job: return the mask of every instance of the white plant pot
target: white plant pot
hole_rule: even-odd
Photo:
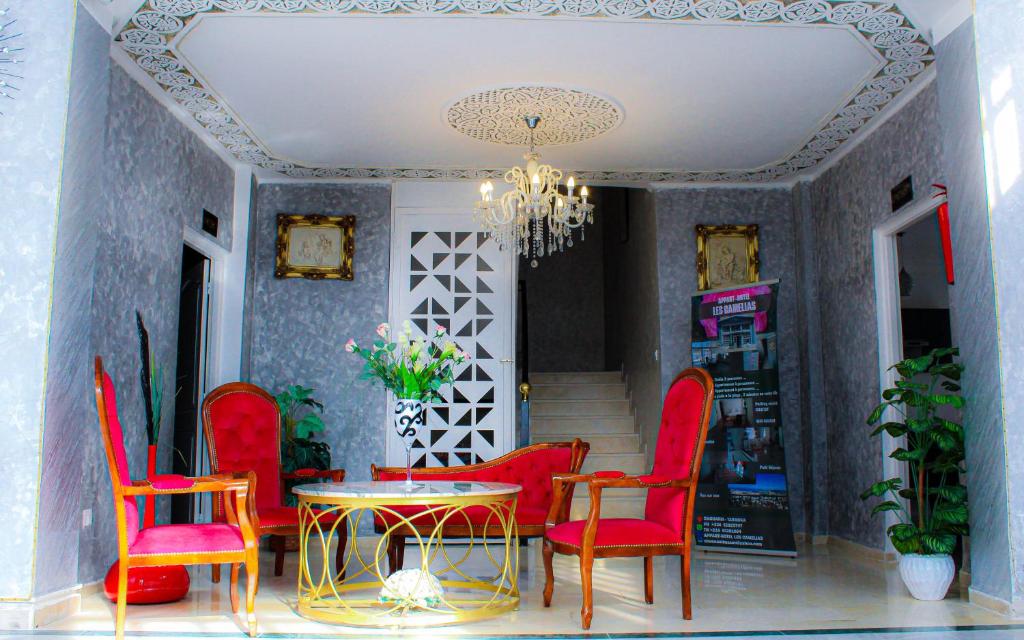
[[[935,555],[905,554],[900,557],[899,570],[904,583],[914,598],[927,601],[935,601],[944,599],[953,580],[955,572],[954,562],[950,555]]]

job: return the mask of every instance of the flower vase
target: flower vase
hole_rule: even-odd
[[[155,519],[156,505],[155,496],[149,495],[145,497],[144,520],[143,528],[151,528],[155,526]],[[150,444],[147,449],[147,479],[152,479],[156,474],[157,445]]]
[[[393,422],[396,432],[402,439],[405,446],[407,466],[406,487],[412,487],[411,450],[417,436],[426,425],[426,408],[423,402],[417,399],[399,399],[395,400],[393,410]]]

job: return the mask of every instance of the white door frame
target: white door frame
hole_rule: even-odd
[[[898,279],[899,265],[896,239],[898,234],[934,212],[942,204],[946,202],[945,196],[920,198],[906,205],[901,211],[875,226],[872,234],[878,340],[879,396],[882,390],[894,386],[897,375],[889,367],[903,359],[901,305]],[[888,456],[895,447],[905,446],[905,437],[895,438],[883,432],[882,437],[883,474],[885,478],[901,477],[907,487],[907,465]],[[884,522],[885,529],[898,522],[898,516],[893,512],[886,512]],[[886,534],[886,552],[894,554],[896,550]],[[897,416],[890,410],[883,416],[883,420],[895,420]],[[908,509],[910,504],[905,500],[900,499]]]
[[[466,207],[417,207],[397,206],[393,204],[391,214],[391,231],[388,321],[392,326],[396,326],[403,320],[398,317],[398,298],[397,293],[401,287],[399,266],[404,258],[401,254],[400,236],[397,232],[399,216],[413,214],[455,214],[464,215],[472,223],[472,213]],[[509,297],[511,338],[505,346],[506,352],[499,359],[503,360],[510,359],[510,383],[496,391],[505,406],[505,423],[508,427],[502,435],[504,452],[508,452],[514,450],[516,429],[515,416],[515,344],[517,276],[518,260],[512,259],[512,267],[507,273]],[[390,436],[391,397],[389,393],[385,400],[385,422],[384,427]],[[391,460],[392,438],[386,437],[385,460]]]

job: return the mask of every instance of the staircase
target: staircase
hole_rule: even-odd
[[[620,372],[552,373],[531,373],[530,416],[530,431],[532,443],[570,441],[577,437],[590,443],[590,450],[583,467],[584,473],[602,470],[619,470],[631,475],[647,472],[646,456],[642,449],[626,390]],[[638,489],[616,489],[603,492],[601,517],[642,517],[646,492]],[[589,509],[589,497],[585,485],[577,485],[570,514],[573,519],[585,519]]]

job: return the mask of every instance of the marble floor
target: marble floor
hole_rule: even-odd
[[[728,637],[785,636],[789,638],[816,638],[824,634],[833,639],[916,640],[922,639],[995,640],[1024,637],[1024,626],[951,596],[942,602],[920,602],[911,598],[901,583],[894,565],[883,565],[831,547],[804,547],[797,559],[698,553],[694,557],[694,620],[681,619],[678,559],[656,559],[655,605],[643,604],[641,560],[598,560],[594,568],[595,612],[590,634],[579,630],[580,593],[576,558],[556,557],[556,585],[552,608],[544,609],[541,600],[543,573],[539,546],[522,547],[520,583],[523,594],[519,610],[497,619],[458,626],[416,631],[379,631],[328,625],[300,618],[295,612],[296,554],[289,554],[284,576],[274,578],[270,553],[263,554],[261,589],[256,603],[261,638],[389,637],[474,639],[496,637],[543,638]],[[193,637],[242,638],[244,622],[230,613],[226,580],[217,586],[210,583],[208,567],[192,568],[193,586],[188,598],[176,604],[129,607],[127,629],[129,637],[160,638]],[[97,592],[85,597],[81,613],[53,625],[19,635],[48,638],[110,637],[113,629],[113,606]]]

